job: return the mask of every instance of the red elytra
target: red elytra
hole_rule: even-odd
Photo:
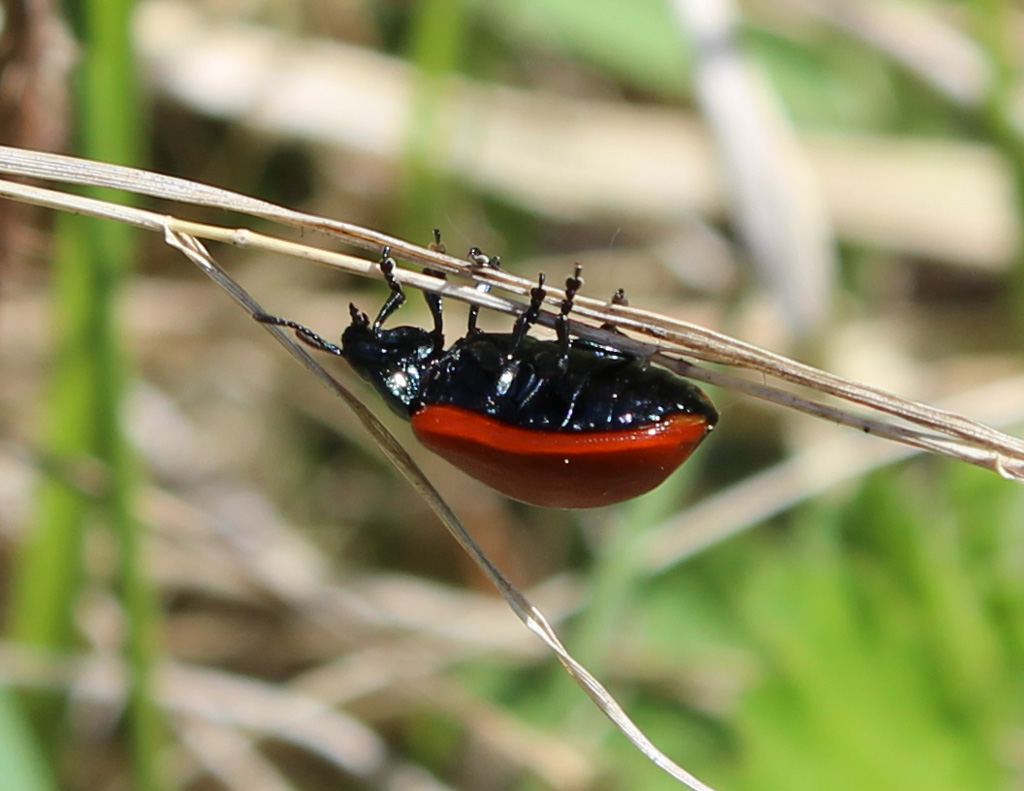
[[[449,405],[427,405],[411,416],[414,434],[424,446],[483,483],[512,498],[549,508],[580,509],[600,507],[630,499],[657,487],[689,457],[714,425],[701,414],[678,414],[656,424],[623,431],[564,433],[531,430],[503,423],[477,412]]]

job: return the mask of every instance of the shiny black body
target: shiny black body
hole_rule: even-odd
[[[718,420],[717,410],[699,388],[682,378],[621,351],[568,336],[568,317],[577,290],[582,286],[579,269],[566,282],[566,296],[556,319],[557,341],[541,341],[526,334],[536,320],[546,295],[543,274],[531,294],[529,308],[518,317],[512,333],[487,333],[476,329],[476,313],[471,311],[468,334],[445,350],[440,296],[426,295],[435,324],[432,330],[407,325],[385,330],[381,325],[406,299],[393,274],[395,263],[386,247],[381,257],[381,269],[392,293],[373,322],[354,306],[350,306],[352,321],[343,334],[340,348],[296,322],[264,314],[254,316],[258,321],[293,328],[299,338],[314,348],[344,357],[358,374],[378,390],[392,410],[408,420],[422,408],[438,405],[454,405],[514,426],[545,432],[611,432],[656,424],[676,414],[702,415],[710,429]],[[498,258],[488,258],[473,247],[469,259],[479,266],[499,267]],[[436,249],[444,250],[435,230]]]
[[[621,430],[654,424],[672,415],[686,413],[703,415],[711,425],[718,419],[714,406],[696,386],[664,369],[657,368],[633,356],[576,338],[570,342],[567,355],[560,341],[543,341],[527,336],[514,349],[515,335],[475,332],[456,341],[447,351],[440,348],[443,341],[437,334],[417,327],[376,328],[356,317],[342,336],[342,354],[357,372],[383,395],[391,409],[407,419],[425,406],[454,405],[522,428],[561,432],[593,432]]]

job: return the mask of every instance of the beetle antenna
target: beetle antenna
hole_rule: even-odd
[[[407,299],[400,283],[395,278],[394,273],[397,263],[391,255],[391,246],[384,246],[379,264],[386,283],[389,287],[391,292],[378,314],[373,324],[373,329],[378,331],[383,324]]]
[[[479,247],[473,246],[468,252],[467,257],[473,267],[489,268],[497,270],[501,270],[501,259],[497,256],[489,257],[481,251]],[[481,306],[471,305],[469,310],[467,334],[474,334],[480,331],[477,326],[477,322]],[[478,292],[485,293],[490,292],[490,286],[483,284],[478,284],[476,288]]]
[[[338,346],[329,342],[308,328],[294,321],[264,313],[254,313],[253,318],[258,322],[265,324],[283,327],[294,330],[296,336],[300,341],[317,350],[330,353],[339,356],[343,356],[343,350]]]
[[[530,327],[535,324],[539,316],[540,310],[547,293],[544,287],[546,279],[545,273],[540,273],[538,279],[538,285],[532,288],[530,292],[530,302],[527,310],[518,317],[514,326],[511,344],[508,356],[510,357],[518,351]]]
[[[560,312],[555,321],[555,325],[558,341],[561,347],[562,353],[560,365],[564,367],[568,362],[568,357],[570,345],[569,326],[568,316],[573,307],[575,297],[584,283],[581,277],[582,267],[578,262],[575,267],[574,275],[565,280],[565,298],[561,301]]]

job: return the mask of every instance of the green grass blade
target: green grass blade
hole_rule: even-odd
[[[87,461],[102,471],[88,495],[54,476],[40,484],[36,527],[20,558],[11,614],[15,638],[55,650],[67,649],[74,644],[73,614],[81,579],[83,538],[87,526],[99,522],[114,532],[118,546],[117,588],[126,620],[125,656],[128,668],[127,729],[135,789],[153,791],[161,787],[158,759],[163,743],[161,722],[150,693],[156,656],[154,634],[157,612],[144,570],[141,527],[132,513],[137,472],[120,424],[127,374],[115,315],[120,286],[131,259],[131,238],[126,228],[67,217],[59,225],[55,270],[57,342],[45,451],[53,467],[75,472]],[[131,4],[128,0],[96,0],[70,8],[82,45],[82,61],[77,83],[78,153],[93,159],[128,164],[138,164],[139,132],[134,60],[129,35]],[[62,722],[60,701],[47,694],[29,699],[41,742],[59,753]]]

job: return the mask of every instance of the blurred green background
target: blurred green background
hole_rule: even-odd
[[[1021,356],[1024,11],[1014,3],[756,0],[740,4],[533,0],[516,3],[174,0],[70,2],[64,7],[7,0],[0,50],[0,117],[4,144],[74,153],[191,178],[426,243],[437,226],[455,256],[476,244],[521,276],[560,275],[581,261],[590,296],[626,287],[632,305],[692,321],[852,378],[959,411],[1018,435],[1024,414]],[[158,240],[102,223],[1,206],[0,601],[0,789],[657,789],[675,784],[626,743],[520,624],[352,418],[200,274]],[[556,621],[568,647],[602,679],[661,750],[720,791],[827,789],[1012,789],[1024,784],[1024,494],[1018,485],[962,463],[896,454],[882,440],[716,390],[722,423],[687,466],[651,496],[601,512],[551,512],[509,502],[425,453],[398,420],[389,423],[498,564]],[[234,248],[213,251],[268,309],[335,337],[345,325],[349,300],[372,312],[385,294],[381,285]],[[251,221],[153,202],[145,206],[228,225]],[[399,321],[422,324],[427,311],[413,298]],[[458,327],[466,309],[448,304],[449,327]]]

